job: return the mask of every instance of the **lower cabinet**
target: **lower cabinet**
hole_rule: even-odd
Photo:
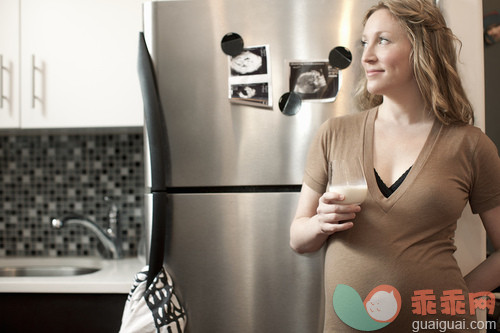
[[[127,294],[47,294],[43,293],[31,294],[17,294],[2,293],[0,297],[0,332],[9,333],[42,332],[59,333],[77,333],[81,332],[90,333],[107,333],[119,331],[124,306],[127,298]]]

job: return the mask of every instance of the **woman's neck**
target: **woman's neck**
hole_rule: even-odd
[[[426,108],[423,98],[419,95],[417,96],[407,96],[404,98],[400,98],[397,100],[389,98],[385,95],[383,102],[379,107],[377,115],[377,119],[382,121],[399,125],[408,125],[432,122],[434,120],[434,116],[430,110]]]

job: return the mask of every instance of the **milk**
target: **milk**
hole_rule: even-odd
[[[353,185],[329,186],[329,192],[333,192],[345,195],[345,199],[340,203],[345,204],[361,204],[365,199],[367,195],[367,187],[366,183],[361,185]]]

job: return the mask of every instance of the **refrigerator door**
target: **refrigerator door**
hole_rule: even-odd
[[[301,183],[307,151],[313,136],[321,123],[330,117],[357,111],[352,98],[354,83],[360,71],[359,63],[361,30],[361,14],[377,0],[196,0],[192,1],[176,1],[148,2],[144,4],[144,32],[153,63],[166,119],[171,161],[171,175],[165,178],[168,187],[204,186],[287,185]],[[303,101],[299,112],[291,117],[280,112],[278,102],[281,96],[290,91],[290,62],[328,61],[330,51],[337,46],[344,46],[352,52],[354,60],[351,66],[340,71],[341,86],[335,102]],[[272,89],[272,108],[236,104],[229,101],[229,57],[222,51],[221,41],[227,33],[238,33],[243,39],[245,47],[269,46],[265,58],[270,65],[270,85]]]
[[[169,195],[169,208],[173,224],[169,225],[169,237],[166,253],[166,265],[173,277],[188,314],[188,332],[246,333],[265,332],[274,333],[310,333],[321,332],[323,323],[322,262],[322,252],[309,256],[302,256],[295,253],[289,247],[289,227],[298,198],[298,193],[230,193],[226,194],[198,194],[194,195],[180,194]]]

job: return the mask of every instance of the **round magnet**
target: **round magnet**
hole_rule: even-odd
[[[235,56],[239,54],[243,51],[244,45],[243,39],[242,38],[239,34],[231,32],[232,33],[228,33],[222,38],[221,43],[221,47],[224,53],[230,56]]]
[[[294,92],[290,92],[283,94],[280,99],[278,104],[280,109],[282,113],[288,116],[292,116],[298,113],[301,107],[302,99],[299,94],[298,94]]]
[[[338,46],[331,50],[329,54],[329,62],[332,67],[339,69],[343,69],[348,68],[352,61],[352,55],[350,51],[346,48],[341,46]]]

